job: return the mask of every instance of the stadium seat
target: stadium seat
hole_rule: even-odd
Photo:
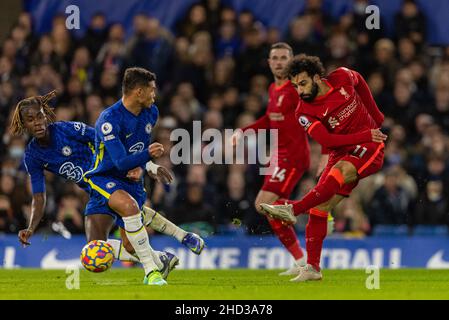
[[[373,230],[372,235],[377,236],[404,236],[408,235],[409,231],[409,229],[407,225],[378,225],[373,228]]]
[[[438,226],[428,225],[418,225],[413,228],[413,235],[424,236],[445,236],[449,234],[447,226],[443,226],[439,225]]]

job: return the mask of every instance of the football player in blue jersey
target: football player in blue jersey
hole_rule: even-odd
[[[164,151],[163,146],[158,143],[151,143],[151,132],[157,121],[159,113],[158,108],[154,105],[156,94],[156,75],[142,68],[127,68],[122,83],[122,98],[114,104],[103,111],[96,122],[95,161],[93,168],[84,174],[84,179],[91,187],[91,200],[94,199],[98,205],[107,204],[111,209],[122,217],[127,237],[145,270],[144,283],[162,285],[167,284],[159,271],[162,267],[158,262],[158,258],[151,246],[141,218],[143,206],[146,196],[142,181],[133,182],[126,178],[130,169],[142,167],[149,161],[162,155]]]
[[[47,103],[56,93],[52,92],[46,96],[27,98],[18,103],[13,118],[11,126],[13,134],[21,134],[27,131],[33,138],[27,147],[25,155],[25,166],[31,177],[33,196],[31,217],[28,228],[19,232],[19,239],[24,246],[29,245],[29,240],[44,215],[45,201],[45,179],[43,171],[47,170],[66,179],[73,180],[89,194],[90,186],[82,180],[83,173],[91,167],[93,160],[95,136],[95,130],[83,123],[77,122],[55,122],[55,115]],[[107,239],[116,215],[108,206],[97,206],[94,201],[90,201],[86,209],[86,217],[85,222],[87,240],[107,240],[113,247],[116,258],[125,261],[139,261],[134,255],[134,250],[122,229],[120,229],[123,241],[111,239]],[[173,236],[194,252],[199,254],[204,244],[203,240],[195,234],[188,233],[178,227],[150,208],[144,207],[145,214],[144,219],[144,224],[165,234]],[[151,176],[165,183],[171,183],[172,177],[167,169],[163,167],[150,163]],[[165,265],[173,268],[177,261],[176,257],[168,253],[161,256]],[[142,168],[136,168],[128,172],[129,179],[139,180],[143,172]],[[117,219],[117,224],[123,228],[122,219]],[[168,275],[169,268],[165,268],[164,277]]]

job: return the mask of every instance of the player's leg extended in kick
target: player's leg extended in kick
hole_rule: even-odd
[[[109,207],[116,212],[123,218],[126,236],[143,266],[145,271],[144,283],[149,284],[162,285],[167,284],[159,270],[163,269],[163,264],[157,254],[150,245],[149,241],[148,234],[142,222],[142,213],[136,201],[130,194],[123,190],[115,190],[110,196],[108,200]]]
[[[187,232],[176,225],[156,211],[147,206],[143,205],[144,225],[150,227],[154,230],[159,232],[173,237],[181,243],[188,248],[194,253],[198,255],[201,253],[205,245],[204,240],[200,236],[196,234],[191,232]]]
[[[122,240],[114,239],[107,239],[114,224],[114,220],[113,217],[107,214],[92,214],[85,217],[85,230],[87,242],[94,240],[102,240],[107,242],[112,246],[114,254],[114,258],[121,261],[141,262],[135,253],[134,249],[129,241],[123,228],[119,228],[121,237]],[[155,251],[163,263],[163,268],[160,270],[165,280],[168,276],[168,275],[175,267],[179,263],[179,259],[174,255],[168,252],[163,252]]]
[[[293,226],[286,223],[278,219],[267,217],[270,225],[273,231],[287,250],[288,250],[295,260],[294,266],[286,271],[279,274],[280,275],[298,275],[300,267],[306,264],[305,258],[302,250],[300,246],[300,243]],[[263,210],[260,204],[263,203],[274,203],[279,199],[279,195],[269,191],[261,190],[258,194],[255,201],[255,205],[256,209],[259,213],[263,214]]]
[[[340,189],[343,185],[357,181],[358,176],[356,167],[349,161],[340,160],[330,169],[328,174],[307,194],[300,200],[288,200],[286,205],[274,205],[262,204],[265,214],[285,221],[291,223],[296,223],[296,216],[302,213],[307,213],[309,209],[313,208],[330,200]]]

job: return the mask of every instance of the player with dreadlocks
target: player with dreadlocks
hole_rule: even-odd
[[[25,246],[30,244],[29,239],[36,229],[43,217],[46,202],[44,169],[66,179],[76,182],[78,186],[90,194],[90,187],[83,179],[83,174],[91,168],[94,157],[95,130],[83,123],[77,122],[56,122],[56,116],[48,102],[57,95],[55,90],[45,95],[30,97],[19,102],[15,109],[11,124],[11,130],[14,135],[21,135],[27,133],[33,137],[25,150],[24,164],[31,178],[33,197],[31,215],[28,228],[19,232],[19,241]],[[98,206],[92,197],[85,210],[85,223],[87,242],[94,240],[103,240],[108,242],[114,249],[115,258],[124,261],[139,261],[134,254],[134,250],[123,231],[123,220],[107,206]],[[195,234],[186,232],[150,208],[144,206],[144,224],[155,230],[174,237],[196,254],[200,254],[205,242]],[[146,165],[150,175],[164,183],[170,183],[173,178],[166,168],[152,164]],[[178,262],[178,258],[169,253],[158,253],[162,262],[164,277]],[[114,222],[119,226],[123,241],[107,238]],[[140,167],[129,171],[128,178],[135,181],[140,180],[143,171]]]

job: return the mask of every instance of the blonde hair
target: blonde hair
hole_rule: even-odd
[[[23,124],[23,120],[21,116],[21,111],[25,108],[33,105],[37,105],[41,107],[49,123],[55,122],[56,116],[52,108],[47,103],[56,96],[56,90],[54,90],[43,96],[35,96],[29,97],[20,101],[16,106],[12,119],[10,127],[11,131],[13,135],[20,135],[24,133],[25,129]]]

